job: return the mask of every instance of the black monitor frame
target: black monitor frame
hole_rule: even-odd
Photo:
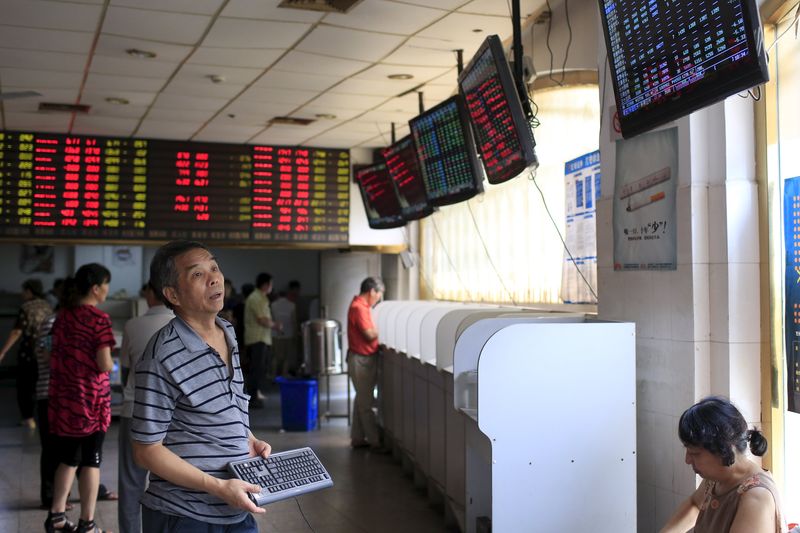
[[[483,191],[483,172],[482,167],[478,159],[466,107],[460,94],[456,94],[410,120],[409,125],[429,201],[434,206],[450,205],[473,197]],[[457,116],[457,123],[463,142],[461,149],[461,155],[465,158],[470,174],[469,179],[464,181],[463,186],[452,190],[439,191],[434,188],[432,182],[435,178],[431,169],[441,158],[434,159],[426,157],[420,136],[421,122],[432,119],[444,110],[454,106]],[[433,126],[430,131],[436,132],[442,130],[441,126],[448,124],[440,123]]]
[[[369,227],[373,229],[387,229],[396,228],[404,226],[406,222],[401,212],[399,199],[397,199],[396,192],[394,185],[385,163],[381,162],[370,165],[359,165],[354,167],[354,177],[360,191],[368,222]],[[362,176],[367,173],[385,173],[385,183],[382,185],[386,194],[393,195],[397,204],[397,212],[389,215],[380,215],[373,205],[362,181]]]
[[[386,162],[388,170],[394,184],[401,207],[402,216],[408,221],[421,219],[432,214],[434,210],[428,199],[423,178],[414,144],[410,134],[382,150],[382,157]],[[415,180],[424,197],[424,201],[411,204],[401,190],[398,179],[403,177],[393,173],[388,161],[396,155],[401,158],[403,162],[408,168],[410,175],[409,179]]]
[[[488,35],[468,64],[458,76],[459,89],[464,98],[476,140],[476,148],[481,157],[489,184],[500,184],[521,174],[530,167],[539,164],[535,152],[535,142],[531,126],[526,116],[521,99],[524,95],[520,95],[505,56],[500,38],[496,35]],[[491,78],[496,78],[507,112],[501,109],[500,113],[507,114],[511,121],[506,132],[496,136],[494,118],[507,119],[493,111],[488,127],[478,122],[481,114],[492,112],[479,91],[480,87]],[[488,59],[493,69],[487,77],[484,70]],[[508,147],[511,143],[511,153],[504,156],[501,150]]]
[[[629,138],[677,119],[732,95],[768,81],[769,77],[761,25],[757,7],[754,0],[740,0],[749,57],[737,61],[718,71],[712,72],[670,94],[661,96],[647,105],[628,114],[624,114],[620,94],[619,76],[626,73],[618,73],[612,55],[612,43],[606,9],[606,4],[619,4],[629,0],[598,0],[610,67],[620,127],[623,137]],[[674,32],[667,29],[663,34],[668,35],[678,34],[679,28],[674,28]]]

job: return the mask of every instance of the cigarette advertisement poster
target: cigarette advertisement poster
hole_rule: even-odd
[[[675,270],[677,265],[676,222],[676,202],[678,159],[677,127],[639,135],[632,139],[616,141],[616,154],[615,190],[613,208],[614,248],[614,270]]]

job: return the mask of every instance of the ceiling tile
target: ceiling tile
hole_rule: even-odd
[[[59,72],[44,70],[39,70],[12,68],[0,68],[0,79],[4,86],[9,86],[22,87],[35,90],[39,88],[66,88],[79,87],[83,76],[81,73]]]
[[[187,13],[207,15],[212,15],[216,13],[225,0],[111,0],[111,5],[142,9],[146,9],[179,13]]]
[[[216,65],[236,67],[265,69],[274,63],[285,51],[278,49],[247,49],[215,48],[203,46],[196,49],[187,62],[189,64]]]
[[[2,7],[2,25],[17,26],[32,28],[43,28],[72,31],[81,31],[94,32],[99,22],[102,11],[102,7],[94,5],[78,4],[33,0],[4,0]]]
[[[87,57],[83,54],[51,52],[0,48],[0,67],[4,67],[28,69],[64,71],[82,73],[85,67]]]
[[[311,26],[305,23],[268,21],[227,18],[218,18],[201,44],[212,47],[242,48],[287,49],[294,45],[308,30]]]
[[[290,104],[300,105],[308,102],[320,94],[320,91],[315,91],[303,89],[276,89],[258,86],[252,86],[239,96],[239,100],[248,101]]]
[[[136,107],[146,107],[152,104],[156,97],[156,93],[150,92],[115,91],[111,93],[107,91],[99,92],[87,92],[82,93],[81,103],[92,105],[102,104],[106,104],[106,98],[111,97],[123,98],[129,101],[129,105]]]
[[[340,107],[323,106],[315,102],[311,104],[304,106],[292,114],[292,116],[313,118],[317,118],[316,115],[327,114],[332,114],[336,116],[336,121],[344,121],[349,120],[363,113],[363,110],[357,109],[351,109]],[[329,120],[320,118],[319,121]],[[332,120],[330,125],[333,125]]]
[[[212,123],[201,130],[194,136],[192,140],[197,141],[221,142],[232,143],[246,143],[252,137],[261,131],[263,127],[259,126],[231,125],[218,124]]]
[[[144,120],[134,134],[136,137],[154,139],[188,140],[202,124],[197,124],[186,122],[155,120],[149,118]]]
[[[471,14],[452,13],[440,21],[420,32],[417,36],[427,38],[434,42],[438,42],[453,49],[464,49],[464,60],[466,64],[483,41],[488,35],[497,34],[502,38],[512,34],[512,26],[509,18],[484,16]],[[478,34],[473,29],[482,29]]]
[[[394,97],[420,84],[420,81],[408,80],[397,80],[371,81],[367,82],[363,80],[351,78],[344,81],[330,91],[339,94],[363,95],[380,96],[382,101],[390,97]]]
[[[263,127],[272,117],[288,115],[296,106],[295,104],[286,104],[270,103],[236,100],[224,108],[220,115],[225,117],[225,119],[238,124]]]
[[[92,106],[89,115],[97,119],[104,117],[123,118],[130,118],[138,120],[147,112],[148,106],[130,105],[122,105],[112,104],[102,101]],[[82,99],[82,103],[87,103]]]
[[[464,4],[464,0],[407,0],[406,4],[407,3],[415,5],[441,9],[449,11],[455,9]]]
[[[511,19],[511,10],[510,3],[493,0],[474,0],[456,10],[461,13],[467,13],[502,16]],[[520,12],[522,20],[524,20],[538,10],[545,4],[545,0],[520,0]]]
[[[2,101],[5,112],[23,112],[34,113],[38,112],[38,107],[40,102],[58,102],[75,103],[78,98],[78,87],[65,89],[54,88],[44,89],[38,89],[42,96],[26,97],[10,99]],[[11,93],[24,90],[23,88],[3,86],[3,93]]]
[[[332,148],[349,148],[378,135],[377,131],[372,134],[353,132],[346,130],[345,125],[332,131],[313,137],[310,141],[313,146],[320,146]]]
[[[115,136],[131,136],[139,122],[139,119],[128,118],[96,117],[89,115],[77,115],[73,124],[72,133],[79,134]]]
[[[168,43],[187,44],[194,45],[199,41],[211,20],[211,17],[202,15],[170,13],[110,6],[107,12],[102,29],[103,33],[112,34],[119,36],[153,40]]]
[[[227,100],[237,96],[244,88],[244,85],[226,83],[214,84],[209,80],[205,80],[201,82],[196,82],[173,80],[163,90],[163,94],[170,94],[183,95],[207,98],[219,98]]]
[[[175,71],[178,68],[179,62],[169,62],[153,60],[148,60],[136,59],[128,56],[122,57],[116,57],[97,55],[92,60],[90,72],[101,74],[132,76],[152,78],[157,78],[165,82]]]
[[[447,12],[442,10],[380,0],[362,1],[346,14],[330,13],[324,18],[324,24],[357,29],[367,28],[374,32],[407,35],[411,35],[447,14]]]
[[[370,66],[371,62],[342,59],[327,56],[295,51],[291,51],[271,68],[282,71],[309,73],[319,75],[346,77],[351,75]]]
[[[382,59],[381,64],[445,67],[451,67],[457,65],[457,58],[455,52],[449,49],[430,48],[428,40],[415,37],[401,47],[383,60]]]
[[[92,72],[88,76],[86,84],[86,90],[94,92],[115,91],[158,92],[164,86],[165,80],[156,78],[133,77],[116,75],[101,74]]]
[[[354,76],[354,79],[367,80],[387,81],[393,83],[398,87],[403,87],[407,85],[415,86],[419,84],[439,77],[446,73],[449,69],[448,67],[432,67],[406,66],[400,67],[392,65],[378,64]],[[388,78],[389,75],[400,74],[410,74],[414,77],[409,80],[392,80]],[[406,88],[401,88],[401,92]]]
[[[0,32],[0,47],[4,48],[53,51],[68,53],[79,53],[86,54],[91,48],[93,40],[93,34],[84,32],[74,32],[3,26]]]
[[[199,110],[179,109],[159,107],[153,106],[147,115],[146,120],[166,121],[175,122],[189,122],[195,124],[202,124],[211,119],[216,110]]]
[[[371,110],[363,114],[358,120],[375,122],[383,124],[389,124],[394,123],[399,136],[405,135],[401,130],[407,130],[407,124],[410,119],[415,117],[418,113],[415,111],[412,112],[408,111]]]
[[[162,93],[157,98],[153,105],[157,108],[172,110],[215,111],[223,108],[228,103],[228,99],[223,98],[201,97],[176,94]]]
[[[270,89],[289,89],[301,87],[307,90],[318,91],[322,91],[329,88],[339,81],[340,77],[315,75],[293,72],[282,72],[270,70],[255,83],[255,87],[262,87]]]
[[[324,15],[324,13],[288,8],[281,8],[277,6],[278,1],[250,0],[229,0],[222,12],[220,16],[229,17],[236,17],[248,19],[255,19],[289,21],[304,22],[311,23],[319,21]]]
[[[338,108],[358,110],[367,110],[384,103],[387,97],[378,96],[330,93],[324,93],[312,102],[316,106],[321,107]]]
[[[63,133],[67,132],[72,115],[69,113],[55,113],[51,114],[43,113],[23,113],[7,112],[3,114],[5,118],[4,129],[12,130],[33,131]]]
[[[131,49],[137,49],[156,53],[157,57],[153,59],[136,59],[144,63],[151,61],[176,62],[183,61],[192,50],[192,46],[169,44],[152,41],[144,41],[140,39],[121,37],[105,34],[100,34],[95,52],[98,55],[123,58],[127,58],[131,57],[126,54],[126,50]]]
[[[341,58],[353,59],[367,61],[377,61],[387,55],[403,42],[404,37],[326,26],[318,26],[296,47],[297,50]]]
[[[188,83],[201,86],[216,85],[220,86],[229,85],[238,85],[242,86],[250,84],[254,79],[262,73],[262,69],[246,68],[241,68],[226,66],[212,66],[206,65],[184,64],[174,78],[172,82]],[[215,84],[209,77],[213,75],[220,76],[224,78],[223,82]]]

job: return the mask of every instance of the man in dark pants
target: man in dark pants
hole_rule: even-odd
[[[269,366],[272,343],[272,329],[274,325],[272,318],[268,296],[272,289],[272,278],[270,274],[261,272],[256,279],[256,288],[247,298],[245,302],[244,323],[244,333],[247,356],[249,363],[249,370],[246,377],[246,390],[250,397],[250,408],[263,408],[263,402],[258,396],[264,382],[266,370]]]
[[[378,278],[369,277],[362,281],[359,295],[354,297],[348,311],[347,331],[348,339],[348,370],[356,391],[355,404],[351,429],[351,447],[356,448],[368,446],[372,449],[381,452],[385,451],[381,446],[375,415],[373,411],[373,395],[377,380],[378,332],[372,317],[371,308],[380,301],[385,289],[382,281]]]

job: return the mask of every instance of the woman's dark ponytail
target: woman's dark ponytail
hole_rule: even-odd
[[[763,456],[767,452],[768,446],[768,442],[761,432],[757,429],[752,429],[747,432],[747,438],[749,442],[750,451],[757,456]]]

